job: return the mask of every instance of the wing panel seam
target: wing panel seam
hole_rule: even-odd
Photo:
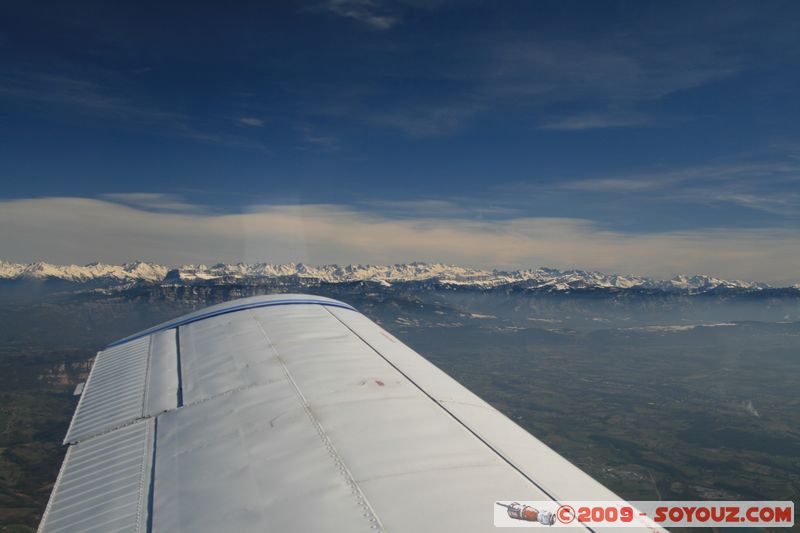
[[[555,502],[560,503],[559,499],[555,497],[548,491],[523,471],[512,461],[506,457],[471,428],[463,421],[412,379],[395,364],[385,356],[351,327],[341,319],[329,310],[324,309],[354,335],[399,373],[411,383],[435,404],[452,417],[457,422],[505,462],[536,487],[549,498]],[[590,527],[582,523],[580,525],[593,533],[597,533]]]
[[[377,514],[364,493],[330,439],[322,425],[312,412],[308,402],[286,366],[285,362],[278,352],[260,321],[251,311],[250,317],[255,321],[267,342],[269,348],[273,353],[280,364],[285,375],[299,399],[305,412],[321,439],[345,479],[346,483],[353,492],[357,493],[356,497],[359,504],[363,505],[365,512],[365,516],[376,527],[378,532],[386,531]]]
[[[152,452],[150,470],[150,478],[148,483],[147,498],[147,515],[145,527],[145,531],[148,533],[152,533],[153,523],[154,497],[155,483],[155,470],[156,464],[158,419],[156,416],[153,420]],[[141,522],[137,519],[137,527]]]
[[[183,391],[183,385],[182,368],[181,353],[180,330],[180,326],[176,326],[175,329],[176,360],[177,370],[177,388],[176,397],[177,408],[184,406]]]
[[[149,338],[147,354],[145,365],[144,380],[144,390],[142,396],[141,415],[144,416],[147,411],[147,405],[150,394],[150,369],[152,361],[153,343],[153,337],[151,334]]]

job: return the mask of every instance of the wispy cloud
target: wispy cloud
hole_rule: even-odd
[[[312,125],[307,123],[299,123],[294,126],[301,138],[302,143],[298,148],[302,150],[315,150],[330,153],[335,153],[341,151],[342,147],[337,137],[329,134],[321,133],[318,127]]]
[[[247,126],[258,127],[262,127],[265,122],[264,120],[256,117],[245,116],[239,118],[239,123]]]
[[[335,91],[323,83],[314,94],[309,110],[322,109],[342,117],[392,129],[411,137],[449,136],[468,127],[476,118],[504,109],[514,109],[543,130],[576,131],[605,128],[656,126],[662,119],[647,106],[669,95],[733,77],[745,68],[741,57],[694,43],[682,47],[671,40],[663,48],[634,35],[629,42],[609,38],[587,41],[518,37],[488,32],[466,38],[448,36],[437,42],[394,42],[391,53],[398,58],[399,72],[386,73],[387,79],[414,79],[413,96],[398,94],[381,77],[379,83],[368,77],[357,82],[357,97],[347,94],[354,88],[337,86]],[[428,55],[437,68],[403,72],[421,53]],[[575,105],[583,111],[573,111]]]
[[[376,0],[327,0],[313,7],[313,11],[324,12],[356,21],[372,29],[381,31],[390,29],[400,21],[399,15],[390,12],[386,3]]]
[[[727,277],[776,281],[797,280],[800,269],[800,234],[785,228],[737,229],[700,228],[692,231],[636,233],[609,230],[589,220],[573,218],[516,217],[482,221],[462,215],[441,218],[423,217],[398,219],[341,205],[253,205],[246,213],[212,214],[189,210],[181,212],[157,212],[106,200],[79,198],[44,198],[0,201],[0,245],[5,259],[24,261],[85,262],[93,260],[116,262],[139,258],[174,264],[222,261],[305,261],[311,263],[391,263],[415,260],[448,262],[491,268],[522,268],[543,265],[565,268],[576,267],[667,276],[680,272],[705,272]]]
[[[309,135],[305,137],[306,142],[321,148],[326,151],[331,152],[335,152],[340,150],[340,147],[337,138],[332,136],[318,135]]]
[[[373,124],[397,130],[411,137],[429,137],[449,134],[459,129],[474,116],[482,110],[483,106],[472,103],[467,102],[463,103],[443,105],[413,106],[388,111],[370,112],[365,119]]]
[[[609,113],[589,113],[587,114],[571,115],[544,122],[539,128],[546,130],[565,131],[575,131],[614,128],[642,127],[649,124],[651,120],[647,115],[632,113],[613,114]]]
[[[566,181],[557,185],[556,189],[567,192],[581,192],[617,195],[621,194],[657,198],[672,205],[685,204],[730,204],[765,213],[788,217],[800,216],[800,194],[796,191],[800,182],[800,165],[789,157],[778,160],[694,166],[655,172],[644,171],[623,176]]]
[[[198,211],[200,207],[185,201],[178,195],[159,193],[131,192],[133,193],[110,193],[102,195],[102,198],[110,200],[116,203],[133,207],[148,211],[169,212],[185,212]]]
[[[120,128],[142,128],[156,124],[160,128],[149,130],[160,135],[188,139],[208,144],[263,151],[267,149],[261,142],[233,133],[227,133],[217,128],[206,128],[198,118],[191,115],[163,109],[151,103],[123,80],[115,75],[107,75],[115,81],[99,81],[83,77],[42,72],[17,72],[0,74],[0,96],[29,106],[34,105],[42,112],[56,110],[60,112],[74,113],[93,119],[102,120]],[[256,126],[258,118],[244,117],[241,123]]]
[[[743,59],[737,55],[695,41],[682,44],[680,40],[669,35],[662,36],[663,45],[641,36],[630,35],[624,41],[608,36],[589,41],[511,39],[498,40],[489,47],[484,57],[489,61],[486,80],[498,94],[536,96],[562,100],[577,99],[601,102],[630,102],[654,100],[679,91],[694,88],[735,75],[744,68]]]
[[[448,200],[434,199],[404,200],[397,201],[379,200],[364,201],[357,204],[368,212],[378,212],[387,217],[398,218],[445,218],[462,217],[479,219],[486,218],[505,218],[521,216],[521,211],[517,208],[494,204],[484,198],[479,199],[463,197]]]
[[[694,201],[702,203],[729,203],[754,210],[785,217],[800,217],[800,193],[793,191],[768,192],[764,191],[746,191],[752,187],[737,187],[729,191],[710,188],[699,188],[694,190]],[[737,188],[743,191],[737,192]]]
[[[128,96],[119,95],[120,89],[94,80],[79,77],[40,72],[17,72],[0,77],[0,95],[24,101],[70,108],[98,116],[142,122],[167,121],[175,121],[186,120],[185,116],[172,112],[160,110],[137,102]]]

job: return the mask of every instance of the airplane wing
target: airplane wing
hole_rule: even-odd
[[[65,439],[68,449],[39,528],[42,532],[103,531],[357,532],[362,531],[461,533],[493,530],[493,506],[497,500],[619,500],[618,497],[346,303],[304,294],[246,298],[201,310],[116,342],[98,354]]]

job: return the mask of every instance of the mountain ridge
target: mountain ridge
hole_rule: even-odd
[[[414,262],[391,265],[339,265],[335,264],[316,266],[299,263],[275,264],[270,263],[197,265],[184,265],[174,268],[142,261],[137,261],[120,265],[93,263],[85,265],[56,265],[44,262],[28,263],[14,263],[0,260],[0,281],[58,281],[84,285],[111,287],[139,284],[189,284],[213,282],[223,284],[254,282],[260,280],[289,278],[327,283],[374,282],[388,286],[395,283],[418,282],[432,282],[457,287],[493,288],[508,285],[523,285],[527,288],[556,291],[566,291],[578,289],[644,289],[699,293],[722,289],[758,290],[775,288],[766,283],[722,279],[707,275],[678,275],[666,280],[643,276],[621,275],[592,271],[543,268],[507,271],[478,269],[447,264]],[[799,283],[791,288],[800,288]]]

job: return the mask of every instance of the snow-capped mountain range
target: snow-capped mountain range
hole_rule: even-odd
[[[300,263],[280,264],[261,263],[249,264],[186,265],[175,268],[139,261],[118,265],[94,263],[83,266],[73,265],[54,265],[42,262],[23,264],[0,261],[0,281],[58,281],[95,286],[111,287],[135,284],[187,284],[208,282],[229,283],[255,282],[259,280],[287,278],[329,283],[368,281],[388,285],[407,282],[432,281],[444,285],[481,288],[491,288],[505,285],[522,284],[527,288],[560,291],[594,288],[621,289],[641,288],[673,291],[704,292],[720,288],[756,290],[771,288],[768,284],[734,280],[727,280],[705,275],[686,276],[679,275],[667,280],[576,270],[563,271],[547,268],[511,271],[484,270],[434,263],[411,263],[391,265],[335,265],[313,266]]]

